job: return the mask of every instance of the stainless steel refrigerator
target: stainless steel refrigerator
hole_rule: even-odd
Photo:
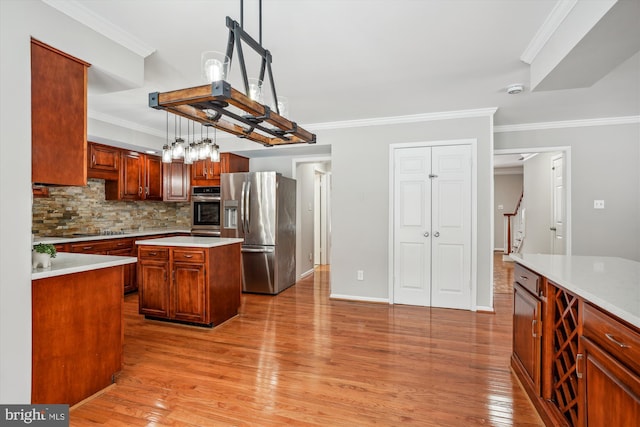
[[[244,239],[242,249],[243,291],[252,293],[277,294],[295,283],[296,213],[296,181],[273,172],[221,173],[222,224],[221,229],[221,237],[235,237]]]

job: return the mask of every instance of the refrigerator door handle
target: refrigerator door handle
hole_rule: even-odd
[[[243,181],[242,184],[241,192],[240,211],[240,219],[242,226],[242,231],[244,235],[246,233],[245,224],[245,214],[244,210],[245,200],[245,191],[246,181]]]
[[[251,185],[251,181],[248,181],[247,184],[246,195],[245,193],[246,201],[245,205],[246,207],[246,233],[248,233],[250,228],[250,199]]]
[[[241,252],[250,253],[271,253],[275,251],[276,250],[272,247],[266,248],[246,248],[242,247]]]

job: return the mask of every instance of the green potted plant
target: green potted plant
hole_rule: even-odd
[[[46,268],[50,267],[51,263],[51,258],[56,258],[56,250],[54,245],[44,243],[40,243],[34,246],[32,254],[32,267],[35,268],[39,267]]]

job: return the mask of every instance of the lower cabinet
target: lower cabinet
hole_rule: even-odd
[[[225,245],[212,248],[188,247],[165,247],[152,245],[139,245],[138,254],[139,312],[147,317],[210,326],[217,325],[236,315],[240,306],[241,284],[241,263],[240,244]]]
[[[136,256],[136,252],[132,238],[116,238],[112,239],[80,242],[69,244],[69,251],[73,253],[80,253],[106,255],[121,256]],[[137,290],[136,269],[136,264],[129,264],[124,266],[124,293],[132,292]]]
[[[546,426],[613,426],[640,427],[640,332],[638,328],[618,319],[568,291],[561,286],[516,264],[514,276],[513,352],[510,364]]]
[[[525,379],[533,389],[537,395],[540,393],[541,367],[541,339],[539,330],[541,326],[541,301],[518,284],[514,285],[514,305],[513,328],[513,363],[517,363],[526,375]]]

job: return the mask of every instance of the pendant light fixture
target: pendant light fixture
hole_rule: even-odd
[[[243,0],[240,0],[241,12],[241,24],[227,16],[226,25],[229,30],[226,54],[210,51],[201,54],[201,74],[206,83],[200,86],[160,93],[156,92],[149,93],[149,106],[156,109],[163,110],[188,119],[267,146],[307,143],[316,143],[316,135],[302,128],[287,118],[282,99],[277,96],[271,67],[272,57],[270,51],[262,47],[262,0],[259,0],[259,42],[243,30]],[[249,79],[243,53],[243,44],[249,47],[261,57],[261,63],[257,79]],[[234,50],[237,54],[237,61],[240,68],[244,91],[236,90],[226,79],[233,60]],[[265,88],[267,82],[272,101],[271,106],[264,104]]]

